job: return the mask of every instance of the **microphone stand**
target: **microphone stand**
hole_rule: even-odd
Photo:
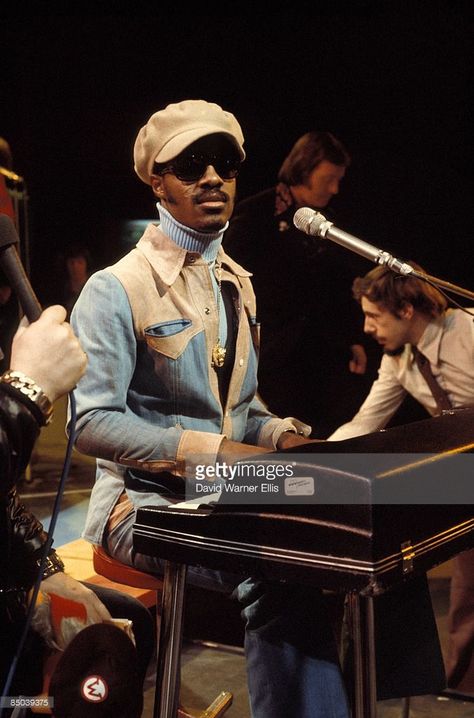
[[[474,292],[471,291],[441,279],[429,274],[413,269],[414,271],[409,273],[413,275],[430,283],[459,295],[466,298],[474,300]]]

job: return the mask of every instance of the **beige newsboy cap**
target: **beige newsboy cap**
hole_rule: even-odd
[[[174,158],[193,142],[209,134],[222,133],[228,136],[234,141],[241,159],[245,159],[245,152],[243,148],[244,137],[240,126],[233,114],[222,109],[219,105],[202,100],[186,100],[178,103],[170,104],[162,110],[155,112],[141,129],[137,136],[134,147],[135,170],[141,180],[147,184],[151,184],[150,177],[152,173],[154,162],[166,162]]]

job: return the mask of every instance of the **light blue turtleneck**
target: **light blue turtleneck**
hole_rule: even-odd
[[[161,227],[164,233],[169,237],[179,246],[188,251],[199,253],[208,263],[216,300],[220,307],[219,320],[219,338],[222,346],[226,346],[227,338],[227,327],[226,314],[223,303],[223,299],[220,295],[217,281],[213,270],[218,251],[222,243],[223,236],[228,226],[228,221],[223,228],[216,232],[200,232],[180,223],[158,202],[156,206],[159,214]]]

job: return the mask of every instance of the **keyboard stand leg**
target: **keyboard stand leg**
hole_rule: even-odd
[[[355,592],[351,592],[348,596],[348,604],[350,617],[351,635],[353,646],[354,674],[354,718],[376,718],[376,674],[374,628],[374,615],[373,598],[369,596],[361,596]]]
[[[163,602],[160,629],[160,635],[157,660],[157,672],[153,718],[177,718],[180,684],[180,665],[183,625],[184,599],[187,565],[165,562],[163,593]]]

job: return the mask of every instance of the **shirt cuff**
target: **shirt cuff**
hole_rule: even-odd
[[[177,470],[173,473],[184,478],[195,478],[196,474],[196,467],[199,465],[215,465],[217,461],[217,456],[222,442],[226,435],[207,432],[202,432],[190,430],[184,430],[179,441],[177,452]]]
[[[312,427],[293,417],[287,417],[283,419],[274,418],[267,421],[263,426],[259,436],[259,446],[276,450],[279,438],[286,431],[292,431],[305,437],[309,437],[312,431]]]

